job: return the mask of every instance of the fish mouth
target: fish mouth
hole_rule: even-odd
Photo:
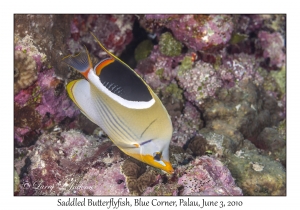
[[[155,160],[153,156],[148,154],[144,155],[140,154],[128,153],[126,153],[130,156],[153,167],[158,168],[168,173],[169,174],[173,174],[174,172],[174,170],[171,163],[167,160],[163,160],[163,159],[159,161]]]
[[[169,161],[163,160],[158,160],[160,161],[155,160],[153,156],[151,155],[141,155],[142,162],[144,162],[152,166],[160,169],[170,174],[173,174],[174,172],[174,170],[171,163]]]
[[[174,172],[174,170],[171,163],[169,162],[165,162],[166,166],[165,165],[165,169],[161,169],[167,172],[169,174],[173,174]]]

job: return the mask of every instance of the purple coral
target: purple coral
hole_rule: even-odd
[[[74,130],[69,131],[46,133],[42,134],[37,141],[31,148],[31,150],[23,149],[17,150],[16,154],[20,155],[20,158],[15,160],[15,167],[17,172],[20,176],[20,190],[19,195],[128,195],[128,191],[125,185],[125,178],[120,171],[120,165],[123,160],[120,156],[120,151],[114,147],[110,141],[101,141],[97,138],[83,135],[82,133]]]
[[[258,15],[254,14],[256,15],[240,15],[237,21],[238,25],[237,23],[238,30],[240,33],[244,33],[248,34],[259,29],[263,26],[264,19],[263,15]]]
[[[182,147],[186,143],[188,139],[192,138],[202,126],[203,124],[200,114],[197,110],[190,102],[186,102],[183,112],[179,118],[178,119],[176,115],[172,123],[173,125],[174,130],[173,132],[171,144],[176,145]]]
[[[184,175],[179,178],[178,183],[179,184],[184,186],[183,190],[179,193],[182,195],[243,195],[241,188],[237,187],[232,176],[230,172],[219,160],[207,156],[203,156],[195,159],[191,164],[194,167],[186,170]]]
[[[266,31],[260,31],[258,34],[258,38],[263,49],[263,57],[265,58],[269,58],[270,60],[270,64],[268,64],[272,67],[273,66],[280,68],[285,64],[285,53],[283,52],[284,44],[284,40],[281,34],[277,32],[271,33],[270,33]]]

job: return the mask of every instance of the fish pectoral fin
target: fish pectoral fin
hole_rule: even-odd
[[[120,148],[124,149],[128,149],[132,148],[135,149],[140,147],[141,146],[137,143],[131,143],[121,142],[119,141],[117,142],[110,138],[114,144],[118,146]]]
[[[75,80],[68,83],[67,87],[67,91],[69,95],[69,96],[72,100],[86,117],[94,123],[100,126],[102,121],[101,116],[96,109],[94,101],[91,95],[89,82],[84,79],[78,79],[80,80]]]
[[[136,143],[132,145],[135,146],[137,148],[141,147],[140,146],[140,145]]]

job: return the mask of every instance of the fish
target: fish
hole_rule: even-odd
[[[68,83],[66,87],[69,96],[85,116],[94,123],[103,129],[110,139],[121,151],[130,156],[149,165],[160,169],[170,174],[175,173],[169,158],[169,145],[172,137],[173,129],[170,117],[166,109],[158,97],[151,88],[133,69],[104,47],[93,33],[91,33],[95,40],[108,56],[93,67],[91,59],[87,49],[83,52],[76,55],[69,55],[63,58],[62,61],[83,75],[83,79],[74,80]]]

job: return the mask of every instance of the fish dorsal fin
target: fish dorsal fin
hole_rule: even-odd
[[[112,59],[117,60],[122,63],[122,64],[126,66],[130,69],[135,73],[135,71],[131,69],[131,67],[129,66],[116,56],[104,47],[95,35],[91,32],[90,32],[96,41],[99,45],[111,58]],[[139,76],[138,73],[137,76]]]
[[[91,34],[102,49],[109,55],[113,58],[119,60],[121,60],[119,58],[105,48],[98,39],[92,32],[90,32]]]

